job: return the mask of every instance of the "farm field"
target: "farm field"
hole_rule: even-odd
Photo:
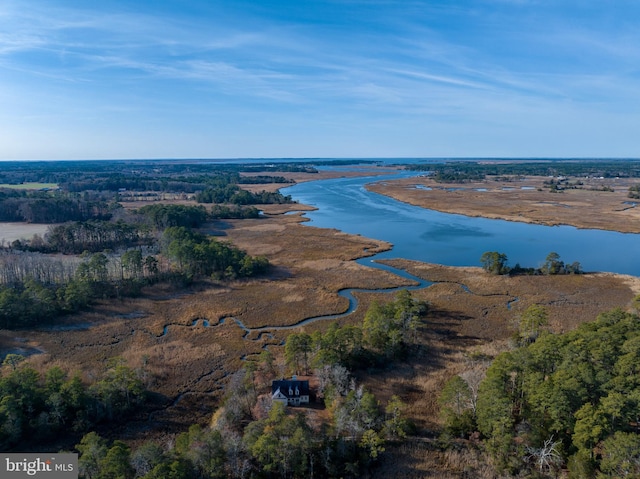
[[[0,242],[4,241],[4,242],[9,243],[15,240],[25,239],[29,239],[37,234],[41,236],[45,234],[49,228],[48,224],[25,223],[19,222],[0,222]]]
[[[25,183],[13,184],[0,184],[0,188],[14,189],[19,190],[36,190],[47,189],[49,190],[58,188],[58,184],[54,183],[23,182]]]

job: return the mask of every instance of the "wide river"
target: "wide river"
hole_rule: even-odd
[[[507,254],[509,266],[539,267],[550,252],[557,252],[565,263],[579,262],[585,272],[602,271],[640,276],[640,235],[596,230],[579,229],[568,226],[544,226],[442,213],[406,204],[385,196],[367,191],[364,185],[371,182],[415,175],[415,173],[401,172],[390,176],[374,177],[344,178],[306,182],[280,190],[298,202],[319,208],[305,215],[311,220],[306,225],[333,229],[393,243],[393,250],[376,255],[375,259],[402,258],[454,266],[480,266],[480,256],[487,251],[496,251]]]

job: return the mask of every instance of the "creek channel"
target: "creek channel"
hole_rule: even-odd
[[[254,333],[257,335],[253,340],[259,340],[265,337],[269,339],[275,339],[271,333],[275,331],[290,330],[298,328],[318,321],[339,319],[348,316],[357,309],[358,302],[353,293],[363,292],[390,293],[396,292],[405,289],[411,290],[420,289],[429,286],[434,283],[422,279],[402,270],[384,264],[372,263],[367,264],[367,261],[373,261],[369,258],[364,258],[356,261],[362,264],[373,267],[386,270],[395,274],[413,281],[416,284],[409,286],[403,286],[380,289],[348,288],[339,291],[338,295],[348,299],[348,308],[344,312],[337,314],[317,316],[306,318],[294,324],[285,326],[265,326],[257,328],[248,328],[242,321],[234,317],[223,318],[218,322],[212,325],[207,319],[199,318],[192,321],[191,327],[196,327],[199,323],[206,328],[219,326],[229,321],[234,322],[238,327],[244,331],[243,338],[248,339],[250,334]],[[169,326],[182,327],[186,326],[178,323],[172,323],[164,326],[163,331],[160,337],[167,335],[169,331]]]

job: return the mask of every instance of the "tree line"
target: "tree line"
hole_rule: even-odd
[[[288,183],[293,181],[271,173],[303,171],[310,173],[318,172],[313,167],[296,163],[260,164],[245,165],[241,164],[216,164],[209,162],[179,162],[146,160],[144,161],[85,161],[45,162],[5,162],[0,177],[0,184],[18,185],[25,182],[57,184],[61,190],[70,193],[91,192],[107,195],[112,199],[120,190],[141,191],[196,193],[210,187],[218,187],[230,184],[249,184]],[[252,175],[241,175],[249,171]]]
[[[207,276],[217,280],[247,277],[265,273],[270,266],[266,257],[253,257],[231,245],[197,233],[183,227],[170,227],[163,233],[160,243],[162,247],[159,255],[145,254],[138,248],[107,254],[101,252],[85,255],[75,264],[57,259],[52,260],[37,254],[29,253],[18,255],[0,255],[0,265],[4,266],[0,279],[5,282],[0,285],[0,328],[18,328],[48,323],[62,315],[85,309],[99,299],[113,298],[138,295],[143,286],[162,281],[170,281],[184,284]]]
[[[80,254],[86,251],[93,253],[100,251],[153,244],[155,233],[170,227],[182,226],[190,228],[200,228],[204,223],[217,219],[242,219],[259,217],[259,210],[253,206],[225,205],[213,205],[209,212],[201,205],[197,206],[162,204],[145,205],[132,213],[120,209],[113,210],[117,217],[110,220],[92,219],[84,221],[71,221],[60,224],[50,225],[44,236],[36,235],[30,240],[14,240],[9,249],[45,253]]]
[[[566,263],[561,260],[560,256],[557,252],[552,252],[547,255],[544,262],[539,268],[529,267],[523,267],[517,264],[513,267],[508,266],[508,259],[506,254],[495,251],[487,251],[481,256],[480,261],[484,270],[489,273],[497,275],[503,275],[507,274],[512,275],[524,274],[535,275],[539,274],[550,275],[580,274],[583,272],[580,262]]]
[[[245,252],[227,243],[222,242],[184,227],[169,227],[164,231],[161,241],[162,249],[165,255],[170,258],[179,271],[189,279],[204,276],[212,276],[218,279],[224,278],[233,279],[240,277],[247,277],[266,272],[269,266],[268,260],[264,257],[252,257]]]
[[[262,175],[241,176],[237,171],[222,171],[217,168],[210,168],[206,174],[185,174],[181,173],[159,174],[142,170],[139,175],[123,174],[116,172],[106,175],[80,178],[65,182],[60,185],[70,192],[93,191],[106,191],[115,193],[123,190],[134,191],[174,192],[185,193],[194,193],[211,188],[216,189],[223,189],[226,185],[247,184],[292,183],[293,181],[280,176]]]
[[[110,218],[112,205],[95,195],[75,195],[58,191],[52,192],[38,192],[5,189],[0,191],[0,221],[7,222],[52,223],[60,223],[68,221],[85,221],[89,219],[99,219],[104,220]]]
[[[502,161],[491,162],[485,159],[481,162],[475,161],[464,161],[446,162],[435,164],[414,164],[406,165],[407,169],[418,171],[430,171],[438,182],[459,182],[483,180],[488,176],[498,177],[519,176],[571,176],[613,178],[640,178],[640,161],[633,159],[623,161],[589,160],[573,161],[553,160],[537,161],[533,159],[529,161],[516,161],[509,163]]]
[[[640,185],[637,185],[629,187],[628,197],[632,199],[640,199]]]
[[[122,191],[190,193],[198,195],[198,202],[238,205],[249,205],[292,202],[290,198],[276,192],[251,193],[241,189],[238,184],[293,183],[282,176],[269,174],[278,171],[295,171],[316,172],[307,165],[288,164],[270,165],[219,165],[203,163],[184,164],[158,161],[136,162],[103,161],[99,162],[36,162],[28,164],[7,162],[0,173],[0,184],[17,185],[26,182],[44,182],[58,184],[57,189],[50,191],[27,191],[0,187],[0,221],[43,223],[61,223],[71,221],[108,220]],[[239,210],[232,208],[219,212],[227,218],[238,217],[255,217],[258,211]],[[251,175],[240,175],[244,171],[255,173]],[[266,174],[255,175],[258,171]]]
[[[269,192],[265,191],[253,193],[243,189],[234,184],[230,184],[223,187],[209,187],[195,194],[195,200],[199,203],[227,203],[239,205],[270,204],[292,203],[290,195],[285,196],[278,192]]]
[[[0,255],[0,265],[2,269],[0,289],[0,327],[11,329],[48,324],[63,315],[86,309],[98,300],[138,295],[143,286],[162,280],[176,280],[184,278],[184,272],[171,268],[170,264],[159,261],[157,257],[152,255],[143,256],[141,250],[133,249],[118,253],[105,254],[101,252],[86,255],[74,262],[51,259],[43,255],[30,253],[19,255]]]

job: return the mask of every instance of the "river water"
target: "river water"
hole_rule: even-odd
[[[349,233],[389,242],[395,245],[391,251],[376,255],[374,259],[401,258],[454,266],[480,266],[480,256],[487,251],[498,251],[507,255],[509,266],[539,267],[550,252],[557,252],[565,263],[579,262],[585,272],[602,271],[640,276],[640,235],[596,230],[579,229],[569,226],[547,226],[472,217],[438,212],[406,204],[366,190],[364,185],[371,182],[415,175],[411,172],[401,172],[383,177],[342,178],[301,183],[280,191],[301,203],[317,207],[316,211],[305,213],[310,220],[306,225],[336,229]]]

